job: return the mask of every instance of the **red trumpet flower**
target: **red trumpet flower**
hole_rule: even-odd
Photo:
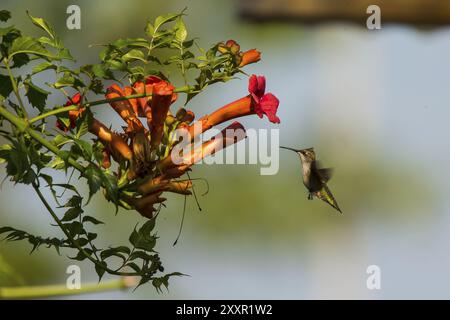
[[[56,126],[57,128],[65,132],[76,127],[76,121],[79,116],[83,113],[85,109],[84,108],[80,108],[77,110],[73,110],[69,111],[69,127],[66,126],[62,121],[58,120],[57,119]],[[65,103],[64,106],[79,105],[82,99],[82,98],[80,93],[77,93]]]
[[[265,94],[266,80],[264,76],[260,76],[252,75],[249,80],[249,84],[248,89],[255,103],[254,110],[257,115],[262,118],[264,113],[268,117],[269,121],[273,123],[280,123],[280,119],[276,115],[277,110],[279,105],[279,101],[273,94],[269,93]]]
[[[280,119],[276,115],[279,104],[279,100],[271,93],[265,93],[266,80],[264,76],[260,76],[252,75],[249,80],[248,90],[250,94],[247,96],[230,103],[218,109],[212,113],[201,118],[188,128],[191,140],[192,140],[200,134],[208,130],[212,127],[219,124],[232,119],[253,114],[257,114],[261,118],[265,114],[271,123],[280,123]]]

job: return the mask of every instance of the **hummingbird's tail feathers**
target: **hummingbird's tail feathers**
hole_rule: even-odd
[[[341,213],[343,213],[342,212],[337,203],[337,202],[329,189],[327,185],[324,185],[320,191],[316,193],[317,198],[318,198],[327,203]]]

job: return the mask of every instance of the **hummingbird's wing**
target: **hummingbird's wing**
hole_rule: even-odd
[[[333,174],[333,168],[320,168],[322,167],[320,162],[317,159],[313,164],[313,171],[314,169],[317,173],[319,178],[322,183],[327,183],[331,178]]]
[[[333,173],[333,169],[331,168],[320,168],[322,169],[317,169],[317,170],[322,182],[324,183],[328,182],[331,178]]]
[[[315,193],[316,197],[327,203],[337,210],[341,213],[343,213],[342,212],[337,203],[337,202],[326,184],[324,184],[321,190]]]

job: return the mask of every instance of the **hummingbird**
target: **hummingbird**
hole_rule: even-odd
[[[287,147],[280,146],[280,148],[286,149],[294,152],[298,154],[301,160],[302,173],[303,183],[309,192],[308,199],[312,200],[314,196],[326,202],[341,213],[342,212],[327,185],[327,183],[330,179],[332,174],[332,168],[319,168],[318,162],[316,159],[316,155],[313,148],[299,149],[299,150]]]

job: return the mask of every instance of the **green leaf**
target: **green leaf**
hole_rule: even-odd
[[[57,38],[53,29],[43,18],[33,17],[27,10],[27,14],[31,20],[33,24],[37,26],[46,32],[53,40],[57,40]]]
[[[110,248],[103,250],[100,254],[101,259],[104,260],[113,256],[120,258],[124,261],[126,260],[126,257],[115,249],[116,248]]]
[[[75,219],[78,218],[83,211],[80,207],[74,207],[69,209],[68,209],[61,220],[62,221],[67,222],[65,221],[70,221]]]
[[[181,15],[180,13],[170,13],[163,15],[159,16],[155,19],[154,26],[154,33],[163,25],[169,22],[173,21]]]
[[[92,159],[93,149],[91,143],[81,139],[74,138],[73,141],[75,142],[75,146],[76,146],[80,149],[81,153],[85,159],[89,161]]]
[[[130,243],[137,249],[141,249],[147,251],[152,251],[156,243],[156,237],[149,233],[153,230],[155,223],[155,219],[151,219],[144,224],[137,232],[136,228],[135,228],[129,238]]]
[[[62,60],[62,59],[74,61],[75,60],[71,54],[69,50],[70,49],[64,48],[60,50],[57,55],[57,58]]]
[[[65,73],[64,73],[63,77],[59,78],[53,85],[57,89],[70,86],[74,86],[75,82],[75,79],[71,73],[67,72]]]
[[[135,263],[133,262],[129,262],[131,263],[128,263],[124,266],[127,266],[134,270],[136,273],[140,273],[141,271],[140,267]]]
[[[137,49],[133,49],[129,51],[129,52],[122,56],[122,60],[125,62],[129,62],[133,60],[139,60],[145,62],[146,62],[145,57],[143,52]]]
[[[12,146],[8,144],[5,144],[0,146],[0,164],[1,164],[7,161],[8,157],[9,154],[12,149]]]
[[[52,142],[57,146],[60,147],[72,141],[71,139],[64,135],[60,134],[57,134],[59,135],[56,135]]]
[[[24,82],[26,90],[26,95],[28,99],[28,100],[32,106],[37,108],[41,112],[45,109],[47,97],[47,96],[51,93],[33,84],[34,83],[30,80],[32,79],[28,79]]]
[[[154,257],[150,255],[143,251],[135,251],[130,255],[129,260],[141,259],[145,261],[148,261],[152,259]]]
[[[102,224],[103,224],[105,223],[91,216],[85,215],[82,220],[84,224],[84,222],[89,222],[95,225]]]
[[[179,272],[172,272],[174,273],[167,274],[162,277],[156,278],[153,279],[152,283],[158,292],[162,292],[161,288],[162,284],[167,290],[169,285],[169,283],[168,282],[170,277],[177,276],[183,276],[185,275]]]
[[[0,28],[0,36],[2,37],[15,30],[16,30],[14,26],[7,26],[9,27]]]
[[[89,196],[88,203],[91,198],[100,188],[102,184],[102,182],[101,169],[92,164],[85,169],[84,176],[87,180],[89,188]]]
[[[65,207],[80,207],[83,199],[82,198],[81,196],[77,195],[73,195],[67,202],[64,206]]]
[[[13,56],[12,61],[13,59],[13,68],[19,68],[29,63],[30,59],[29,55],[25,53],[20,53],[18,54]]]
[[[5,10],[1,10],[0,13],[0,21],[5,22],[11,18],[11,13],[9,11]]]
[[[177,20],[175,27],[176,28],[175,37],[178,42],[182,44],[185,40],[187,37],[187,32],[186,27],[181,17]]]
[[[70,259],[80,261],[84,261],[87,257],[82,251],[78,251],[77,255],[74,257],[69,257]],[[84,251],[90,255],[94,252],[92,250],[88,248],[84,248]]]
[[[39,64],[34,67],[33,66],[32,73],[33,75],[38,73],[49,69],[54,69],[55,71],[57,67],[53,64],[47,61],[45,61]]]
[[[9,50],[9,54],[8,59],[10,59],[14,56],[20,53],[32,54],[45,57],[56,58],[53,54],[47,50],[37,41],[33,38],[28,36],[23,36],[14,40]]]
[[[83,226],[80,222],[76,221],[74,221],[70,223],[65,223],[64,226],[69,232],[72,237],[74,237],[78,235],[86,234],[86,232],[83,227]]]
[[[107,263],[103,261],[102,260],[99,264],[101,265],[95,264],[95,269],[99,277],[99,281],[101,280],[106,270],[104,269],[107,267]]]
[[[10,95],[13,90],[13,88],[9,77],[4,75],[1,75],[0,73],[0,96],[4,98],[5,99]]]

